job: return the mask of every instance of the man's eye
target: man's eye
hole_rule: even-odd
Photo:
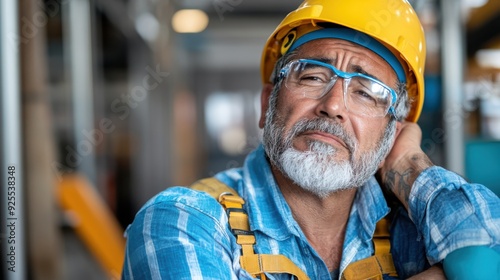
[[[316,74],[303,74],[298,77],[298,82],[301,84],[320,85],[327,83],[329,79],[324,75]]]
[[[366,91],[362,90],[354,90],[356,91],[352,91],[351,95],[354,100],[359,103],[363,103],[367,105],[369,104],[371,105],[375,105],[378,103],[376,99],[373,95]]]
[[[362,98],[370,99],[375,100],[371,94],[365,91],[362,90],[358,90],[354,93],[357,95]]]

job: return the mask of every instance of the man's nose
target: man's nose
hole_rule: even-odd
[[[343,78],[338,78],[331,87],[324,95],[323,97],[318,100],[318,104],[316,108],[316,115],[331,118],[337,118],[341,121],[345,121],[347,112],[344,101],[344,82],[345,82]]]

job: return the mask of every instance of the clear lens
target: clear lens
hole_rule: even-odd
[[[284,85],[292,92],[311,98],[317,99],[321,98],[329,92],[339,77],[344,79],[344,102],[347,109],[351,112],[358,114],[374,117],[380,117],[385,116],[395,100],[396,95],[394,91],[381,82],[368,76],[358,73],[349,73],[341,71],[331,65],[319,61],[302,59],[293,61],[284,68],[281,72],[284,81]]]

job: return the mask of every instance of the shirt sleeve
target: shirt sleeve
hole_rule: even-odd
[[[409,199],[410,216],[423,236],[429,262],[433,264],[440,262],[450,253],[457,249],[469,246],[486,245],[500,253],[500,199],[486,187],[479,184],[471,184],[456,174],[439,167],[432,167],[427,169],[419,175],[412,188]]]
[[[176,188],[167,191],[155,197],[140,210],[132,223],[126,230],[127,244],[122,279],[238,279],[237,275],[233,268],[234,255],[238,256],[238,250],[231,244],[231,236],[226,225],[227,219],[220,204],[214,199],[205,194],[187,189]]]

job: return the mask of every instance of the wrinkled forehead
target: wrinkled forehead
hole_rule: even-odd
[[[363,74],[379,81],[394,89],[397,87],[397,77],[395,72],[391,66],[382,58],[374,52],[370,50],[351,42],[340,39],[318,39],[306,43],[295,49],[293,56],[289,59],[297,59],[317,61],[331,65],[341,71],[346,72]]]
[[[386,47],[376,40],[365,34],[349,28],[339,28],[326,28],[313,31],[305,34],[295,40],[287,51],[287,53],[295,50],[305,44],[320,39],[339,39],[363,47],[376,54],[389,64],[396,74],[397,77],[400,82],[406,82],[406,77],[404,69],[401,64],[391,51],[389,51]]]

